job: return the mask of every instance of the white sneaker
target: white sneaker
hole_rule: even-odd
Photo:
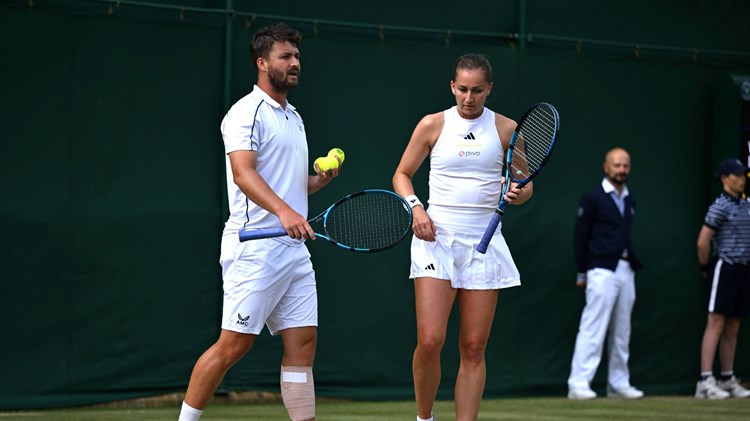
[[[608,386],[607,389],[607,396],[611,398],[630,399],[638,399],[643,398],[644,392],[632,386],[628,386],[624,388],[615,388]]]
[[[728,398],[730,395],[730,393],[722,389],[717,386],[715,378],[713,376],[709,376],[706,380],[698,381],[696,387],[695,398],[700,399],[720,400]]]
[[[577,400],[589,400],[594,399],[598,396],[594,391],[589,388],[573,388],[569,390],[568,399]]]
[[[750,390],[744,388],[742,385],[740,380],[733,375],[729,380],[720,380],[717,382],[717,386],[727,392],[733,397],[738,398],[743,398],[750,397]]]

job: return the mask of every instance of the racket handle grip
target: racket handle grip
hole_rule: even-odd
[[[239,241],[242,242],[250,240],[279,237],[287,235],[286,231],[281,227],[274,228],[248,229],[239,231]]]
[[[498,208],[494,213],[487,227],[479,244],[477,245],[476,249],[480,254],[485,254],[488,248],[490,242],[493,237],[502,217],[504,212]]]

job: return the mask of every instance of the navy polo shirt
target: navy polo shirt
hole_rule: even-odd
[[[712,241],[713,247],[713,254],[729,264],[750,264],[750,202],[744,198],[735,198],[723,191],[708,209],[704,220],[704,224],[715,231]]]

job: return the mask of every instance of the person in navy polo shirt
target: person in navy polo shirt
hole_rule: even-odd
[[[607,152],[603,166],[605,176],[600,185],[581,198],[575,228],[575,254],[578,274],[576,284],[585,289],[586,303],[581,316],[568,384],[568,398],[578,400],[594,399],[598,396],[591,388],[590,384],[595,375],[601,360],[605,338],[608,333],[608,397],[634,399],[643,397],[644,393],[631,385],[628,365],[632,310],[635,300],[634,271],[639,269],[641,265],[634,252],[631,239],[631,228],[635,211],[636,203],[626,184],[631,169],[629,153],[621,148],[614,148]]]
[[[699,399],[724,399],[729,397],[746,398],[750,393],[733,374],[734,360],[741,318],[750,315],[750,242],[750,204],[744,194],[748,168],[737,159],[728,159],[721,162],[717,171],[723,190],[707,211],[697,242],[698,259],[706,281],[707,293],[707,321],[701,347],[701,375],[696,387],[695,397]],[[717,345],[719,349],[721,372],[717,383],[712,372]]]

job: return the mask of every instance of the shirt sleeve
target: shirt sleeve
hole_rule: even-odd
[[[232,107],[223,119],[221,126],[221,131],[225,147],[225,152],[228,154],[234,151],[241,150],[258,151],[261,146],[262,125],[258,116],[257,109],[255,109],[250,112],[242,107]]]
[[[704,219],[704,224],[716,231],[722,224],[728,220],[727,210],[723,208],[714,203],[709,208]]]

